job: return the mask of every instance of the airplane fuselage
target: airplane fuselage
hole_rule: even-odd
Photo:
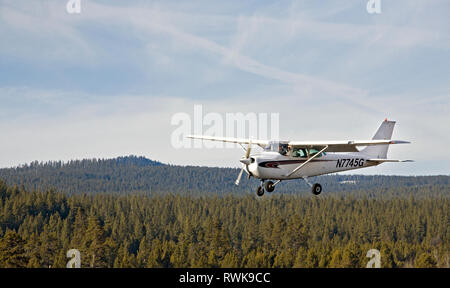
[[[303,167],[290,176],[287,175],[304,162],[308,160],[308,158],[304,158],[280,155],[280,153],[264,151],[250,156],[255,160],[247,168],[251,175],[260,179],[267,179],[282,180],[295,179],[345,171],[375,166],[379,164],[369,161],[370,157],[360,152],[352,153],[329,153],[313,159]]]

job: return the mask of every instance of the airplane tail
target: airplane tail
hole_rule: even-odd
[[[392,136],[394,127],[396,122],[394,121],[389,121],[386,119],[384,120],[372,139],[375,140],[390,140]],[[390,145],[377,145],[373,146],[368,146],[362,150],[360,151],[363,153],[371,157],[378,159],[386,159],[389,146]]]

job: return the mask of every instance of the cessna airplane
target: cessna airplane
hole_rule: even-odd
[[[391,140],[395,122],[385,119],[371,140],[320,141],[275,141],[221,137],[188,135],[188,138],[235,143],[241,144],[246,154],[239,160],[242,164],[242,168],[235,182],[238,186],[244,171],[251,177],[261,179],[261,185],[257,187],[256,194],[261,197],[265,191],[272,192],[281,181],[302,178],[312,189],[312,194],[317,195],[323,191],[319,183],[312,184],[308,181],[308,177],[374,166],[387,162],[409,162],[413,160],[403,160],[387,159],[387,153],[390,144],[402,144],[411,142],[396,140]],[[252,145],[257,145],[264,149],[261,153],[251,154]],[[357,149],[361,146],[367,146],[363,149]],[[248,144],[245,150],[243,144]]]

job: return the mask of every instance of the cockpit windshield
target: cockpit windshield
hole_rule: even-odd
[[[282,155],[287,155],[289,150],[288,144],[277,141],[270,141],[268,145],[265,147],[264,151],[277,152],[281,154]]]

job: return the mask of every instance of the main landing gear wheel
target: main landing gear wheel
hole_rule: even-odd
[[[315,183],[312,187],[312,193],[315,195],[319,195],[322,191],[322,187],[319,183]]]
[[[257,196],[261,197],[262,196],[264,195],[264,189],[262,185],[260,187],[259,185],[256,191]]]
[[[265,183],[265,190],[270,193],[271,192],[273,192],[275,188],[276,187],[272,184],[275,184],[271,181],[269,181]]]

